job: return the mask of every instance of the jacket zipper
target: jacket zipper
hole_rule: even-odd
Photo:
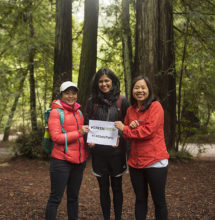
[[[81,148],[80,150],[81,146],[80,141],[78,137],[79,149],[79,164],[81,161]],[[75,113],[73,110],[73,114],[75,118],[77,126],[78,131],[79,129],[78,121],[75,115]]]

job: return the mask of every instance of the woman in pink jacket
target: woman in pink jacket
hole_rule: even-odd
[[[60,89],[60,100],[54,100],[52,104],[52,110],[49,117],[48,126],[51,137],[54,143],[54,146],[51,154],[50,165],[51,192],[49,198],[46,209],[46,220],[56,220],[57,210],[60,203],[66,187],[67,187],[67,204],[68,220],[78,220],[78,195],[82,180],[84,168],[85,168],[87,155],[87,150],[84,141],[84,134],[88,132],[88,126],[83,126],[84,120],[83,115],[79,109],[80,105],[76,103],[78,90],[77,86],[70,81],[62,82]],[[66,131],[68,148],[65,147],[65,135],[61,129],[60,118],[58,108],[63,109],[64,117],[63,129]]]
[[[115,126],[121,131],[123,131],[124,136],[131,141],[131,147],[128,161],[131,181],[133,186],[136,197],[135,212],[136,220],[142,220],[146,219],[147,211],[148,185],[149,185],[155,207],[155,214],[156,220],[166,220],[168,215],[165,197],[165,188],[167,175],[169,155],[167,151],[164,136],[164,112],[160,103],[156,101],[153,94],[151,85],[147,77],[139,76],[133,80],[131,91],[131,103],[133,105],[129,107],[124,121],[124,124],[120,121],[115,122]]]

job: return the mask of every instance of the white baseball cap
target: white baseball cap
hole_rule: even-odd
[[[60,87],[60,92],[62,92],[66,90],[66,89],[70,87],[75,87],[73,88],[77,89],[77,92],[79,90],[76,85],[75,83],[74,85],[74,83],[70,81],[65,81],[67,82],[63,82]]]

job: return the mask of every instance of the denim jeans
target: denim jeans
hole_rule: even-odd
[[[136,220],[145,220],[146,218],[147,213],[148,191],[148,185],[149,185],[151,192],[155,208],[155,214],[156,220],[167,220],[168,213],[167,208],[165,197],[165,188],[168,169],[168,167],[160,168],[149,168],[137,169],[130,167],[129,166],[130,176],[131,180],[136,197],[135,210],[135,214]]]
[[[114,206],[115,220],[121,220],[122,206],[123,201],[122,184],[122,176],[118,177],[112,177],[107,174],[97,178],[99,184],[100,192],[100,201],[104,218],[104,220],[110,220],[110,206],[111,208],[110,193],[109,191],[110,187],[110,181],[111,179],[111,184],[113,195],[113,202]]]
[[[73,164],[63,160],[59,160],[57,159],[51,158],[50,163],[50,173],[51,187],[51,191],[47,205],[46,210],[46,220],[55,220],[56,218],[57,213],[57,209],[60,203],[64,193],[66,186],[67,188],[67,205],[68,219],[71,220],[77,220],[78,218],[78,197],[81,184],[83,175],[83,173],[86,163],[78,164]]]

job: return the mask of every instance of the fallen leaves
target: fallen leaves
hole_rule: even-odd
[[[20,220],[39,220],[44,219],[45,208],[50,191],[49,168],[49,164],[45,161],[30,160],[22,158],[0,161],[0,220]],[[185,164],[183,163],[176,163],[170,162],[166,191],[166,197],[168,206],[169,220],[210,220],[215,219],[215,161],[199,161],[193,160]],[[89,160],[85,170],[79,198],[79,220],[102,220],[102,213],[99,201],[99,190],[97,180],[91,173],[91,161]],[[124,199],[122,216],[122,220],[134,220],[134,209],[135,199],[133,189],[130,182],[129,174],[123,175],[123,189]],[[58,209],[58,219],[63,220],[67,219],[66,201],[66,192]],[[154,219],[154,206],[150,195],[149,194],[148,214],[147,219]],[[114,215],[113,210],[113,203],[111,212],[112,220]],[[1,166],[2,163],[6,165]]]

